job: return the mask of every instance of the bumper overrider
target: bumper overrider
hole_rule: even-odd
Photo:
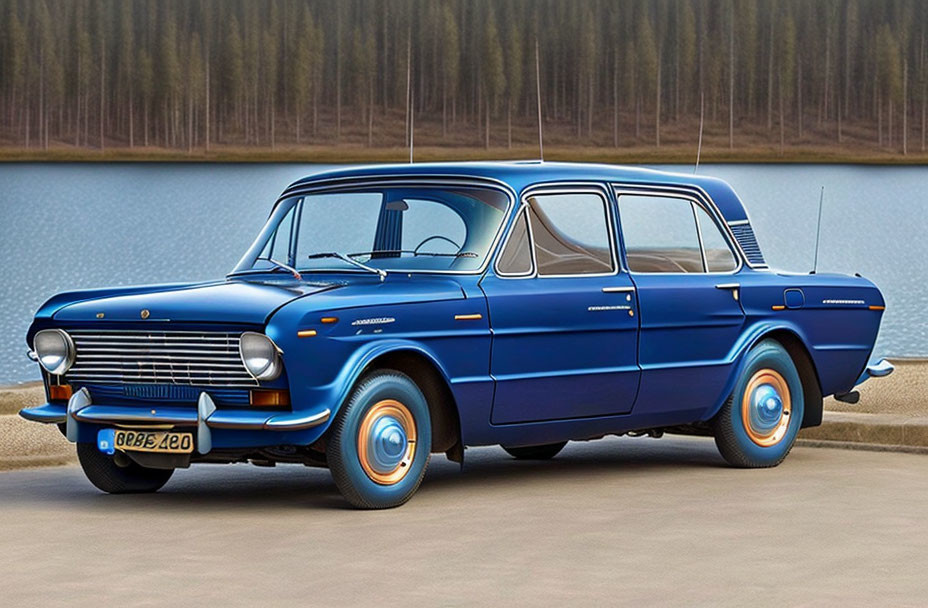
[[[196,428],[196,452],[206,454],[214,447],[213,430],[299,432],[322,426],[330,419],[331,409],[323,408],[316,411],[284,412],[229,410],[218,410],[213,400],[206,391],[200,393],[196,409],[167,406],[156,406],[147,408],[94,404],[87,389],[83,388],[73,394],[67,404],[49,403],[33,408],[23,409],[19,415],[28,420],[44,423],[65,425],[65,433],[69,441],[75,442],[79,440],[79,424],[84,423],[98,426],[157,425]]]

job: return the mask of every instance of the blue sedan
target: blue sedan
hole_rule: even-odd
[[[100,289],[59,294],[41,306],[27,335],[31,357],[41,365],[48,402],[21,411],[28,420],[57,424],[76,448],[88,480],[104,492],[154,492],[178,469],[202,462],[296,463],[329,468],[340,491],[357,508],[400,506],[417,490],[434,452],[463,463],[466,446],[499,444],[516,459],[552,459],[568,442],[618,434],[684,433],[713,436],[724,459],[737,467],[774,467],[787,456],[801,428],[821,424],[824,395],[853,402],[857,383],[893,371],[886,361],[870,360],[885,303],[875,284],[859,276],[781,273],[769,270],[744,207],[731,187],[718,179],[603,165],[517,162],[375,166],[331,171],[292,183],[280,196],[255,241],[227,277],[206,283]]]

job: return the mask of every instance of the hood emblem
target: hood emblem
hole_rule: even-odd
[[[150,311],[147,309],[142,309],[140,313],[140,317],[143,319],[147,319],[150,315]]]
[[[104,318],[105,314],[102,312],[96,314],[96,318],[100,319]]]

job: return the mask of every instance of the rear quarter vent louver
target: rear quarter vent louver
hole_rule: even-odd
[[[734,223],[729,225],[731,230],[745,254],[748,261],[751,266],[766,266],[765,260],[756,239],[752,226],[747,222],[742,223]]]

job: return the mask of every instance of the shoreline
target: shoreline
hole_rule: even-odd
[[[357,144],[345,144],[337,146],[314,145],[310,146],[250,147],[223,145],[214,147],[208,152],[201,148],[190,151],[154,147],[144,148],[112,147],[105,150],[54,146],[48,150],[0,146],[0,164],[40,163],[315,163],[319,164],[388,163],[409,162],[409,150],[404,147],[368,147]],[[928,166],[928,152],[915,152],[904,156],[899,153],[861,148],[857,150],[827,146],[790,146],[781,155],[778,146],[751,145],[741,148],[703,147],[699,164],[833,164],[875,166]],[[696,146],[689,144],[669,144],[658,148],[652,145],[613,148],[551,145],[545,147],[545,161],[599,162],[617,164],[695,164]],[[537,146],[520,146],[514,147],[424,146],[415,148],[415,162],[509,160],[535,160],[539,157]]]

